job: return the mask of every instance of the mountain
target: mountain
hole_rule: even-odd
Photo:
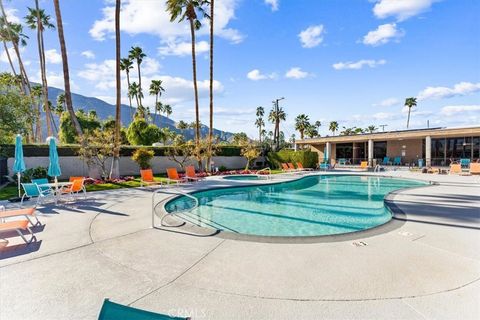
[[[105,120],[110,117],[115,118],[115,106],[95,97],[89,97],[78,94],[72,92],[72,103],[75,110],[82,109],[86,112],[93,110],[97,113],[98,119]],[[171,130],[180,133],[180,130],[177,130],[175,121],[162,115],[157,115],[157,120],[155,124],[160,127],[167,127]],[[129,106],[122,104],[121,107],[121,120],[123,126],[128,127],[131,121],[130,110]],[[56,105],[56,97],[65,91],[54,87],[49,87],[48,91],[49,99],[53,105]],[[223,141],[229,140],[233,135],[233,133],[220,130],[214,128],[214,136],[218,136]],[[194,129],[187,129],[184,133],[187,139],[193,139],[194,135]],[[206,125],[201,125],[201,135],[204,137],[208,136],[209,129]],[[54,116],[55,120],[58,126],[58,117]]]

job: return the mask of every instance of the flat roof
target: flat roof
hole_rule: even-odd
[[[379,141],[389,140],[418,139],[429,136],[433,138],[446,137],[480,136],[480,126],[471,126],[473,127],[451,128],[444,128],[440,127],[434,128],[417,129],[369,133],[350,135],[328,136],[309,139],[295,140],[296,144],[320,144],[328,142],[336,143],[351,142],[362,142],[370,140]]]

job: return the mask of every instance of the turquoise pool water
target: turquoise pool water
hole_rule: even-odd
[[[262,178],[256,175],[250,175],[246,174],[244,175],[236,175],[224,176],[223,179],[228,180],[258,180]]]
[[[268,236],[314,236],[347,233],[368,229],[388,222],[392,216],[384,204],[384,198],[387,193],[399,189],[427,185],[427,183],[390,178],[344,175],[346,176],[309,176],[295,181],[269,185],[262,185],[217,189],[192,193],[199,200],[199,206],[195,208],[195,200],[183,196],[172,200],[165,205],[166,212],[177,212],[180,217],[198,225],[241,234]]]

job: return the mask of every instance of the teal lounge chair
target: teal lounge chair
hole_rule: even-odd
[[[46,178],[39,178],[37,179],[32,179],[31,182],[38,185],[40,190],[44,193],[49,192],[47,193],[51,192],[51,188],[48,186],[42,186],[40,185],[45,185],[49,183],[48,179]]]
[[[389,165],[390,163],[390,157],[386,156],[387,157],[384,157],[382,164],[383,165]]]
[[[21,183],[22,187],[24,191],[24,193],[21,199],[21,205],[23,205],[23,201],[27,198],[37,198],[36,205],[34,206],[38,206],[41,202],[42,204],[43,200],[50,196],[54,196],[52,192],[50,192],[50,189],[45,191],[42,191],[36,183]]]
[[[470,159],[466,158],[462,158],[464,159],[460,159],[460,164],[462,168],[469,168],[471,160],[470,162]]]
[[[401,158],[400,156],[396,157],[395,156],[393,163],[393,165],[396,165],[401,166],[402,165]]]
[[[119,304],[109,301],[109,299],[105,299],[101,310],[99,315],[98,320],[156,320],[186,320],[191,318],[173,317],[170,316],[147,311],[123,305]]]

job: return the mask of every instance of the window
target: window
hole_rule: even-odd
[[[351,143],[343,143],[339,144],[336,144],[336,158],[339,159],[351,159],[353,156],[353,144]]]
[[[374,158],[377,159],[383,159],[387,154],[387,142],[385,141],[377,141],[379,142],[374,142]]]

